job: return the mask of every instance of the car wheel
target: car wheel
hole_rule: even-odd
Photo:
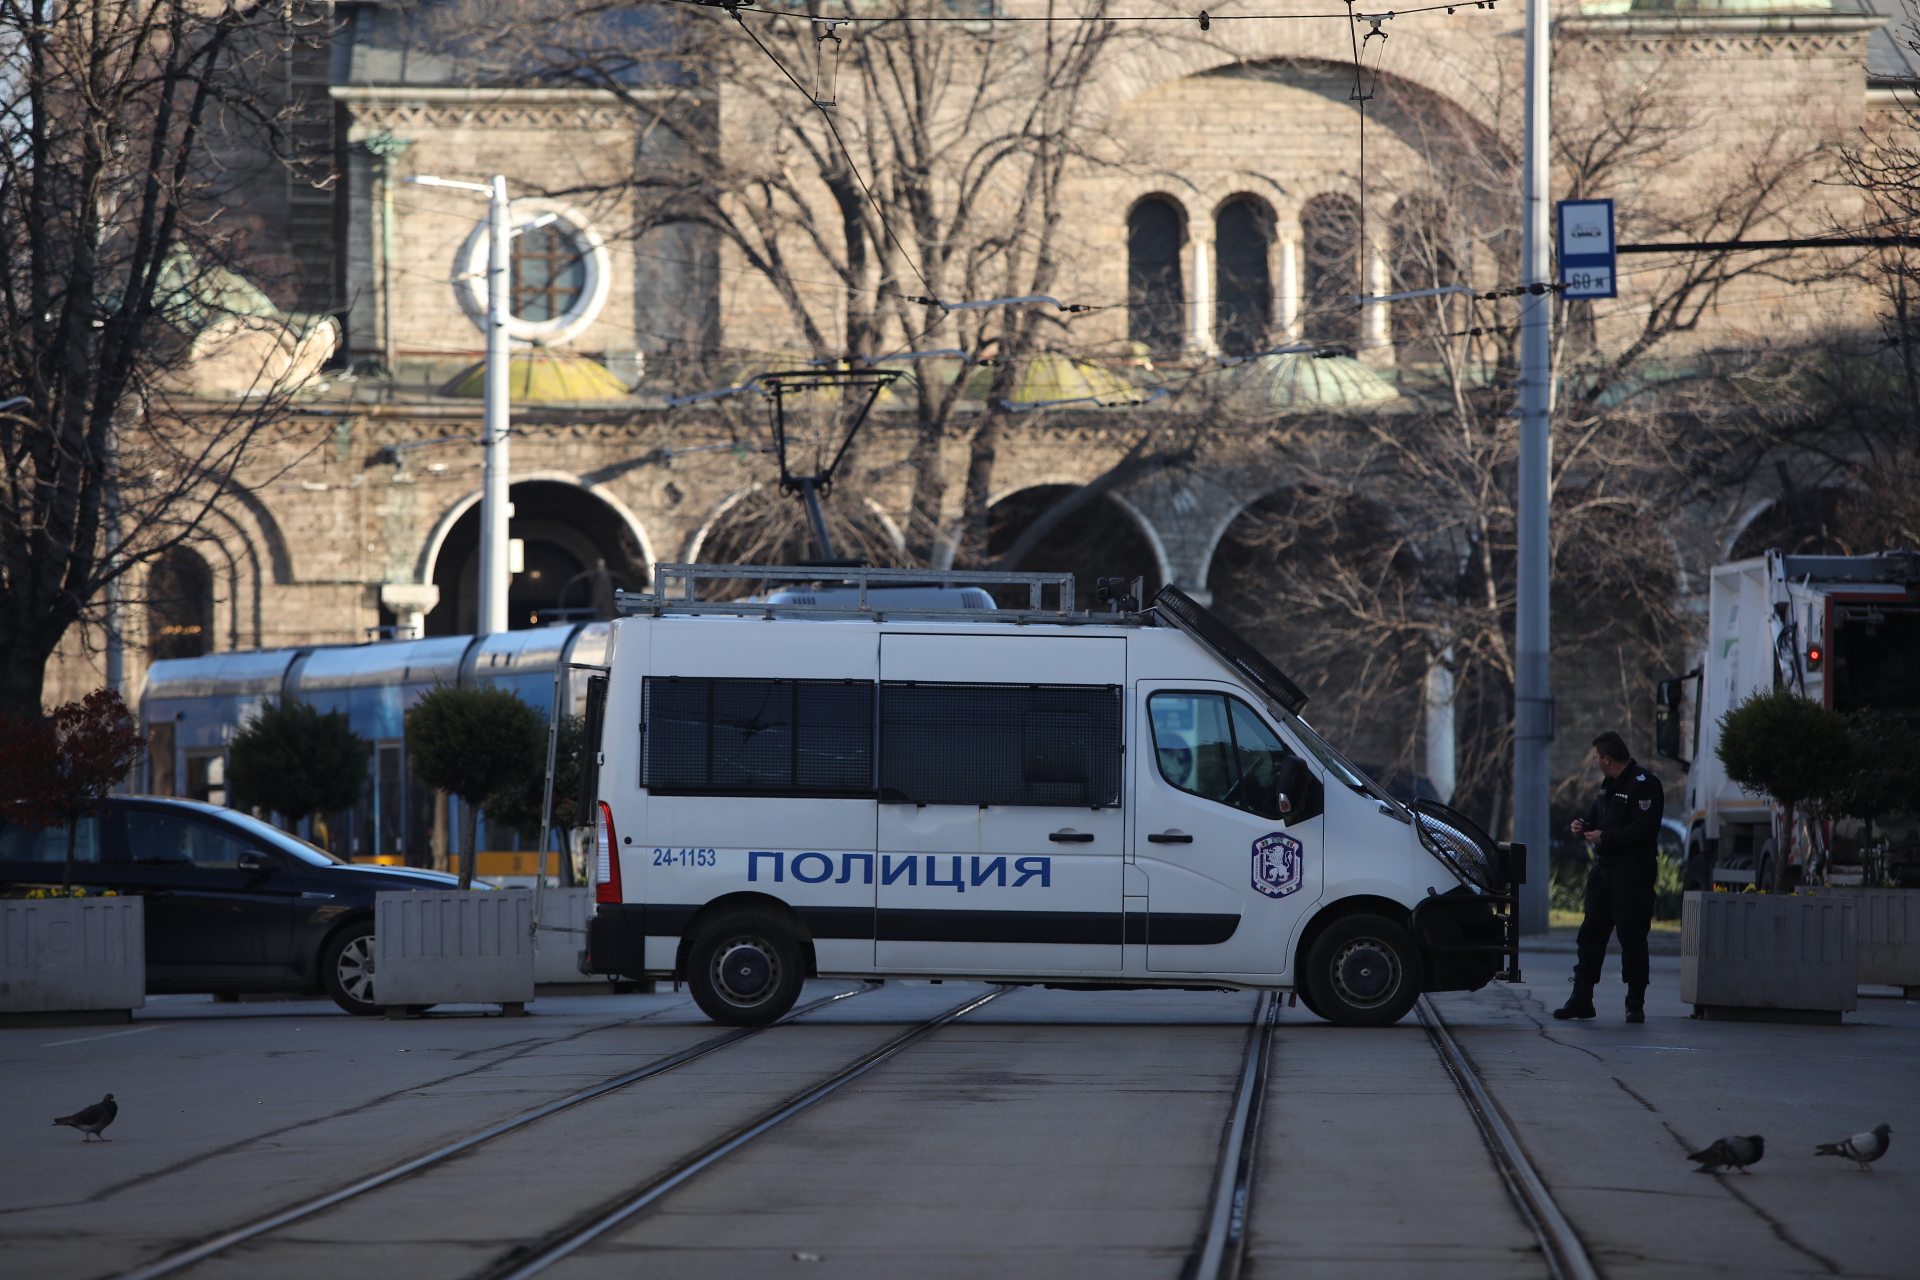
[[[1386,918],[1366,913],[1336,919],[1319,934],[1309,952],[1305,977],[1315,1013],[1341,1026],[1386,1026],[1401,1020],[1417,999],[1422,983],[1422,962],[1413,939],[1403,927]]]
[[[1307,1008],[1309,1012],[1318,1017],[1325,1018],[1316,1004],[1310,990],[1304,984],[1295,990],[1300,1004]]]
[[[1775,844],[1770,840],[1764,844],[1760,853],[1754,860],[1755,872],[1755,889],[1764,892],[1771,890],[1775,861]]]
[[[758,912],[733,912],[717,918],[701,928],[688,949],[687,978],[695,1002],[714,1022],[734,1026],[763,1026],[785,1015],[796,1001],[803,979],[800,947],[791,930],[773,916]]]
[[[1711,882],[1712,868],[1709,858],[1699,846],[1695,845],[1689,849],[1688,855],[1683,866],[1682,885],[1683,891],[1710,891],[1712,887]]]
[[[327,994],[346,1012],[360,1016],[372,1016],[383,1013],[374,996],[374,924],[369,921],[347,927],[332,938],[322,952],[320,971]]]

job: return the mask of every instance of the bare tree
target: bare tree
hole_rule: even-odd
[[[229,271],[252,251],[243,231],[217,214],[251,169],[276,165],[285,154],[285,102],[265,83],[292,11],[264,3],[210,7],[183,0],[0,0],[0,238],[0,484],[0,707],[20,716],[38,713],[46,662],[72,626],[94,609],[104,587],[194,532],[255,449],[285,393],[266,369],[248,401],[223,408],[178,404],[179,379],[191,355],[183,336],[223,321],[274,323],[230,314],[232,293],[251,288]]]
[[[1301,667],[1303,682],[1339,695],[1321,714],[1379,764],[1419,773],[1423,744],[1408,728],[1434,696],[1450,697],[1457,736],[1455,801],[1498,831],[1508,821],[1513,661],[1510,638],[1515,564],[1517,229],[1513,217],[1518,98],[1500,83],[1480,114],[1496,131],[1437,118],[1422,136],[1423,170],[1369,201],[1395,209],[1388,234],[1396,288],[1473,287],[1478,298],[1452,293],[1395,305],[1393,331],[1412,405],[1405,413],[1294,420],[1268,432],[1296,479],[1290,490],[1259,505],[1230,532],[1217,582],[1225,606]],[[1700,558],[1683,514],[1713,484],[1818,431],[1801,410],[1756,402],[1754,377],[1781,363],[1783,352],[1689,353],[1684,369],[1654,365],[1714,307],[1766,283],[1831,278],[1836,265],[1778,253],[1682,255],[1634,275],[1602,315],[1595,304],[1555,303],[1560,392],[1552,428],[1555,658],[1620,726],[1649,717],[1652,679],[1684,655],[1692,623],[1682,601],[1685,567]],[[1619,196],[1623,239],[1702,241],[1813,231],[1821,212],[1799,212],[1809,183],[1832,173],[1834,136],[1806,114],[1785,111],[1737,150],[1723,147],[1675,89],[1679,60],[1561,41],[1556,62],[1557,181],[1569,197]],[[1562,709],[1561,736],[1575,732],[1571,703]],[[1582,779],[1573,773],[1556,781],[1562,797]]]
[[[907,550],[919,563],[987,563],[987,503],[995,460],[1022,360],[1035,351],[1076,346],[1072,300],[952,310],[954,303],[1052,294],[1071,244],[1061,236],[1062,186],[1076,165],[1098,164],[1093,85],[1121,48],[1151,36],[1109,19],[1105,0],[1075,11],[1075,22],[997,23],[983,7],[976,22],[944,0],[888,0],[845,22],[709,8],[491,4],[477,1],[450,11],[441,38],[463,50],[478,76],[595,86],[625,99],[645,122],[647,141],[633,183],[639,235],[661,226],[695,224],[718,236],[757,277],[769,308],[784,312],[799,345],[791,357],[852,363],[938,348],[947,356],[911,362],[912,379],[899,390],[914,412],[914,442],[906,466]],[[966,440],[969,460],[958,528],[951,526],[942,451],[956,432]],[[963,399],[983,402],[983,411],[957,417]]]

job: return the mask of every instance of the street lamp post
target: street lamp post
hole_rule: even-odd
[[[506,179],[498,174],[485,184],[415,174],[404,179],[411,184],[471,191],[489,196],[488,308],[485,327],[486,341],[483,432],[484,464],[480,522],[479,600],[475,634],[484,635],[508,630],[507,599],[510,574],[508,557],[509,487],[509,300],[510,227]]]
[[[1517,473],[1517,560],[1515,658],[1515,726],[1513,780],[1513,840],[1526,844],[1528,867],[1519,910],[1522,933],[1545,933],[1548,921],[1550,751],[1554,719],[1549,660],[1550,642],[1549,588],[1550,572],[1549,507],[1552,384],[1550,343],[1551,269],[1549,232],[1550,124],[1549,76],[1551,19],[1546,0],[1529,0],[1526,29],[1525,138],[1521,282],[1528,287],[1521,304],[1520,428]]]

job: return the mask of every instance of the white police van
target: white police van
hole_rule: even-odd
[[[1077,988],[1271,989],[1296,993],[1317,1014],[1343,1025],[1383,1025],[1402,1018],[1422,990],[1476,989],[1497,976],[1518,977],[1514,877],[1525,851],[1492,843],[1469,819],[1435,803],[1406,808],[1356,769],[1297,715],[1305,697],[1283,673],[1193,600],[1169,586],[1144,610],[1130,596],[1106,613],[1075,612],[1070,574],[939,573],[946,591],[899,585],[930,577],[925,571],[845,570],[848,586],[728,604],[697,599],[700,580],[811,581],[837,569],[658,565],[655,594],[623,593],[603,675],[591,679],[582,796],[599,814],[596,908],[586,966],[596,973],[687,982],[703,1011],[722,1024],[763,1025],[789,1010],[805,977],[969,979]],[[1025,592],[1028,608],[982,608],[986,586]]]

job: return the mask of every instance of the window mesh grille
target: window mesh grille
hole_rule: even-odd
[[[1113,807],[1120,803],[1121,709],[1119,687],[887,682],[882,685],[880,787],[883,802],[1033,806]]]
[[[873,685],[866,682],[648,678],[644,684],[644,732],[642,785],[652,790],[744,794],[872,795],[874,786]]]

